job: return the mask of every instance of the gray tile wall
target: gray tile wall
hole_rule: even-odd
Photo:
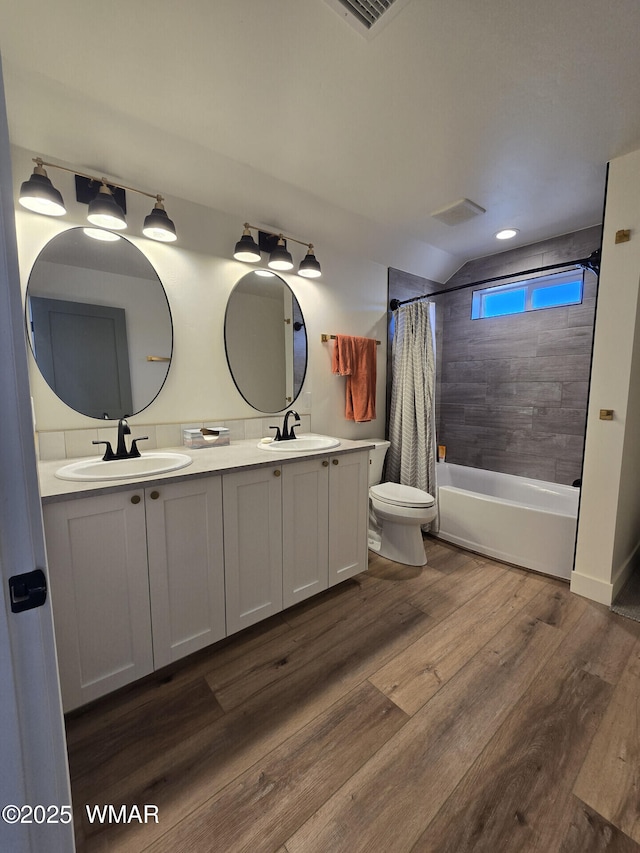
[[[437,419],[438,443],[447,445],[447,461],[549,481],[569,484],[581,475],[597,279],[592,273],[586,273],[583,304],[491,319],[471,320],[471,289],[437,295]],[[601,231],[598,227],[468,263],[448,281],[446,287],[587,256],[600,246]],[[391,292],[399,276],[390,277],[390,298],[407,298]],[[425,294],[438,289],[425,279]]]

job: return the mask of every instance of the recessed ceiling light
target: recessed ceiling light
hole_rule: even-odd
[[[504,240],[511,239],[516,236],[519,232],[519,230],[514,228],[506,228],[496,233],[495,237],[500,240]]]

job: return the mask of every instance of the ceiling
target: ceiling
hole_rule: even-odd
[[[448,254],[452,271],[466,260],[591,226],[601,221],[607,161],[640,147],[640,4],[635,0],[536,0],[408,0],[373,38],[365,38],[336,11],[336,0],[112,0],[108,4],[85,0],[0,0],[0,34],[11,141],[48,159],[58,159],[126,183],[193,201],[285,230],[314,224],[301,203],[292,216],[290,198],[304,199],[326,222],[370,224],[372,232],[398,235]],[[449,226],[433,218],[433,212],[465,197],[487,212],[459,225]],[[510,244],[498,243],[493,234],[505,225],[520,229]]]

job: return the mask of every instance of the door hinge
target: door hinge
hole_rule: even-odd
[[[16,613],[42,606],[46,602],[47,590],[46,576],[40,568],[30,572],[10,577],[9,582],[11,608],[12,612]]]

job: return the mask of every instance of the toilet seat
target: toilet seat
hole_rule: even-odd
[[[426,508],[433,506],[435,502],[434,497],[422,490],[410,486],[389,482],[376,485],[370,487],[370,492],[371,496],[384,503],[401,507]]]

